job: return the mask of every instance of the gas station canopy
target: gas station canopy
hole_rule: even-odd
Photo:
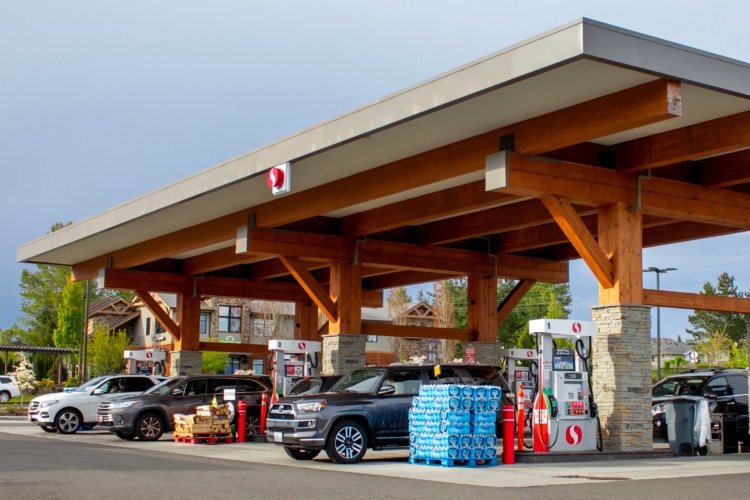
[[[615,296],[600,295],[600,300],[681,307],[745,311],[745,304],[666,291],[642,290],[640,248],[746,231],[750,224],[750,65],[583,18],[490,55],[215,166],[19,247],[17,257],[20,262],[70,265],[76,281],[101,277],[103,286],[306,302],[310,299],[331,318],[343,292],[328,289],[339,276],[329,263],[344,261],[361,266],[362,304],[377,300],[378,290],[468,274],[515,279],[527,286],[536,282],[566,282],[568,260],[583,258],[604,290],[615,290]],[[289,163],[289,192],[273,195],[266,174],[271,168]],[[640,217],[631,236],[613,230],[628,213]]]

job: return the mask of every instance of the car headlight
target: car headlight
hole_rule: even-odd
[[[56,405],[59,403],[59,400],[48,400],[50,401],[45,401],[41,403],[40,407],[43,408],[44,408]]]
[[[664,403],[660,403],[652,405],[652,416],[654,416],[661,413],[665,413],[666,412],[666,408]]]
[[[131,406],[140,404],[142,400],[132,400],[128,401],[124,401],[112,402],[110,408],[113,409],[118,409],[131,407]]]
[[[313,402],[296,403],[297,409],[302,412],[318,412],[322,410],[322,409],[326,407],[326,401],[315,401]]]

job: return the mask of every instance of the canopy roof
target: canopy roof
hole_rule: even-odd
[[[627,203],[643,212],[643,246],[651,246],[747,230],[750,224],[750,70],[748,64],[587,19],[580,19],[227,161],[19,247],[18,262],[72,265],[76,279],[94,278],[101,268],[157,271],[176,275],[295,281],[275,255],[296,255],[309,270],[324,269],[326,259],[363,260],[363,288],[374,290],[476,272],[493,264],[501,277],[559,282],[567,280],[566,262],[580,256],[539,197],[564,195],[584,226],[596,237],[597,208],[607,203]],[[274,197],[265,182],[267,170],[291,161],[291,192]],[[452,250],[490,255],[490,264],[463,258]],[[486,158],[504,148],[513,154],[500,158],[499,166]]]

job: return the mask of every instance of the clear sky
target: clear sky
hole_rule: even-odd
[[[700,2],[691,0],[563,1],[381,0],[377,2],[288,0],[276,2],[233,0],[190,1],[20,1],[0,0],[0,210],[0,328],[8,328],[20,314],[18,286],[22,265],[16,262],[16,247],[44,235],[55,222],[78,221],[269,142],[576,19],[586,17],[736,59],[750,62],[750,45],[747,32],[750,4],[747,0]],[[749,235],[742,235],[644,251],[644,267],[674,267],[678,270],[661,275],[661,289],[696,292],[724,271],[734,275],[741,290],[750,288]],[[589,319],[597,298],[596,282],[580,260],[570,264],[575,319]],[[661,333],[674,338],[686,329],[688,311],[662,309]],[[655,287],[654,272],[644,275],[645,287]]]

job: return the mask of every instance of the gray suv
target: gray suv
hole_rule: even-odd
[[[368,448],[378,450],[383,448],[409,446],[409,410],[422,384],[451,384],[492,385],[500,387],[504,396],[509,394],[507,382],[495,367],[475,364],[441,364],[438,371],[435,365],[396,365],[371,367],[354,370],[345,375],[327,393],[283,398],[271,406],[267,420],[267,440],[283,447],[289,456],[298,460],[312,460],[324,449],[333,462],[345,464],[360,462]]]
[[[223,397],[225,389],[233,389],[237,400],[245,400],[247,411],[245,434],[250,435],[259,433],[261,399],[263,393],[271,394],[272,385],[269,377],[262,375],[196,375],[172,378],[138,396],[117,398],[99,405],[97,416],[97,429],[107,429],[122,439],[131,440],[137,438],[144,441],[158,440],[164,433],[174,429],[174,414],[194,414],[197,406],[211,404],[214,399],[220,404],[224,402]],[[229,405],[232,410],[231,421],[235,423],[234,405]]]

